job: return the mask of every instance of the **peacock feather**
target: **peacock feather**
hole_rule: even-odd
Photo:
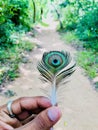
[[[51,102],[53,106],[57,104],[57,88],[59,87],[59,83],[60,83],[66,78],[70,76],[75,70],[75,64],[72,64],[72,65],[68,67],[68,66],[70,63],[72,59],[70,55],[70,53],[61,51],[49,51],[51,52],[46,52],[43,54],[41,62],[39,62],[37,67],[41,75],[44,79],[44,80],[48,82],[48,81],[50,82],[52,86],[51,93],[50,98],[51,96]]]

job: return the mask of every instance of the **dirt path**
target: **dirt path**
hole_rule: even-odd
[[[78,67],[77,67],[76,71],[71,78],[71,81],[67,84],[60,87],[64,88],[63,93],[62,90],[59,90],[58,95],[62,95],[57,99],[62,102],[59,105],[61,108],[63,114],[62,118],[58,124],[56,126],[55,130],[98,130],[98,94],[92,87],[92,86],[87,78],[83,75],[83,71]],[[43,84],[38,77],[39,77],[39,74],[36,68],[36,67],[38,60],[40,60],[42,55],[44,51],[51,50],[65,50],[70,51],[71,55],[74,57],[75,50],[71,47],[67,45],[66,45],[61,41],[59,36],[57,32],[55,31],[55,27],[53,23],[52,26],[48,28],[39,28],[39,33],[36,38],[39,46],[39,48],[34,49],[34,51],[28,55],[30,62],[26,64],[22,64],[20,67],[21,76],[13,82],[7,86],[10,89],[16,92],[18,96],[14,96],[12,99],[23,96],[29,96],[44,95],[43,92],[41,92],[40,88],[42,87],[46,88],[47,87],[47,83]],[[9,99],[2,97],[0,97],[0,104],[6,103]],[[63,97],[61,100],[61,96]],[[34,42],[34,39],[30,39],[33,40]]]

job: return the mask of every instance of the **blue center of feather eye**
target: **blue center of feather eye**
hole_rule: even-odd
[[[60,63],[60,61],[56,59],[55,58],[52,62],[52,63],[54,66],[58,66]]]

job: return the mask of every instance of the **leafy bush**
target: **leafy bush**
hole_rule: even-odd
[[[0,45],[4,45],[4,47],[6,43],[10,43],[11,42],[10,39],[11,34],[13,31],[14,26],[12,22],[10,20],[6,22],[1,24],[0,27]]]
[[[6,9],[4,9],[5,14],[9,20],[10,19],[15,25],[20,25],[21,23],[24,27],[26,25],[26,21],[27,23],[29,19],[27,18],[29,18],[28,15],[28,10],[29,4],[28,0],[8,0],[8,2],[6,6]]]
[[[98,17],[97,19],[98,15],[98,2],[97,4],[96,0],[87,0],[89,1],[81,0],[76,1],[68,0],[64,0],[66,1],[62,1],[60,5],[61,8],[60,13],[61,20],[63,24],[63,28],[67,31],[73,30],[77,33],[76,34],[81,41],[85,41],[83,46],[86,48],[90,48],[96,51],[98,51]]]
[[[76,33],[80,40],[86,41],[84,45],[84,47],[95,49],[97,52],[98,48],[98,6],[97,8],[93,8],[95,9],[89,11],[82,17],[81,18],[78,23]]]
[[[4,1],[0,1],[0,16],[1,14],[0,19],[0,45],[2,44],[4,47],[6,43],[7,46],[7,43],[12,43],[11,39],[10,38],[13,33],[13,31],[19,31],[19,29],[25,29],[26,31],[30,29],[31,23],[31,19],[29,13],[29,1],[27,0],[8,0]]]
[[[78,18],[77,13],[74,7],[72,6],[67,6],[67,7],[62,9],[62,16],[61,20],[62,18],[63,27],[64,29],[69,30],[74,30],[76,28],[77,24],[77,22]]]

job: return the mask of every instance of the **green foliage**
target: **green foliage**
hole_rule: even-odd
[[[14,27],[13,23],[9,20],[10,21],[8,21],[5,23],[0,24],[0,45],[3,44],[4,44],[4,47],[6,43],[10,43],[10,37]]]
[[[25,41],[21,41],[21,44],[19,44],[20,48],[21,48],[26,51],[32,51],[34,47],[34,44],[28,41],[23,42]]]
[[[8,0],[8,2],[6,6],[6,9],[4,9],[5,14],[7,17],[7,19],[10,19],[15,25],[19,25],[22,24],[24,26],[28,25],[29,17],[28,12],[29,14],[29,8],[28,10],[29,6],[28,0],[20,0],[22,1],[18,0]]]
[[[61,1],[60,8],[61,6],[60,12],[61,20],[63,24],[63,33],[61,33],[64,41],[66,42],[64,43],[70,43],[76,47],[78,49],[82,51],[77,54],[77,58],[78,64],[86,70],[86,74],[87,74],[92,78],[98,76],[98,39],[98,4],[97,0],[64,0],[66,1]],[[61,32],[61,30],[59,31]]]
[[[83,43],[80,42],[82,41],[79,41],[77,36],[76,36],[74,32],[63,32],[62,34],[61,32],[61,37],[65,42],[66,44],[70,44],[80,51],[80,52],[77,53],[76,56],[77,61],[78,65],[79,65],[84,69],[86,73],[90,78],[94,78],[94,77],[98,76],[98,68],[97,70],[98,66],[98,53],[94,51],[90,50],[85,50],[87,49],[83,48]]]
[[[66,6],[70,4],[69,0],[67,0],[59,4],[61,8],[63,8],[68,7]]]
[[[8,42],[9,43],[13,43],[12,42],[10,38],[13,33],[13,32],[17,26],[17,29],[20,25],[24,27],[29,29],[30,25],[30,22],[28,12],[28,8],[29,8],[28,4],[28,0],[7,0],[5,1],[1,1],[0,4],[0,16],[1,14],[0,19],[0,45],[6,46]]]
[[[62,18],[63,27],[64,29],[69,30],[74,30],[76,27],[78,18],[76,10],[73,6],[67,6],[66,8],[62,8],[62,16],[61,20]]]
[[[94,9],[88,12],[82,17],[81,18],[78,23],[76,33],[80,40],[86,41],[84,45],[86,47],[94,49],[97,51],[98,49],[98,8],[94,8]]]
[[[42,21],[42,18],[45,11],[45,7],[46,7],[48,1],[44,0],[40,1],[41,0],[1,0],[0,3],[0,85],[5,82],[10,80],[14,80],[15,78],[19,76],[19,63],[23,61],[22,58],[22,54],[26,52],[24,51],[31,51],[34,47],[35,45],[32,43],[28,41],[25,41],[21,40],[22,35],[20,34],[24,34],[35,26],[33,25],[37,23],[40,21]],[[47,25],[43,23],[45,27]]]
[[[16,46],[12,46],[12,47],[5,49],[2,47],[0,47],[0,67],[1,65],[0,70],[2,70],[4,71],[1,71],[0,78],[0,85],[3,81],[4,82],[7,80],[12,80],[18,76],[19,75],[18,70],[18,64],[20,61],[20,57],[19,50],[16,49]]]
[[[22,53],[26,51],[31,51],[34,47],[35,45],[32,43],[28,41],[21,41],[17,44],[15,44],[8,46],[10,47],[4,48],[6,47],[0,47],[0,85],[5,82],[8,81],[12,81],[16,78],[19,77],[19,63],[22,62]]]
[[[98,51],[98,17],[97,19],[98,15],[98,3],[94,0],[87,0],[89,1],[81,0],[76,0],[78,1],[72,0],[67,0],[65,1],[64,1],[60,4],[61,8],[61,10],[60,10],[62,14],[61,15],[60,14],[63,25],[63,29],[67,31],[72,30],[70,31],[74,30],[77,36],[81,41],[85,41],[83,46],[86,48],[90,48],[96,51]]]
[[[10,38],[13,33],[13,32],[17,31],[24,30],[25,32],[30,30],[32,26],[33,27],[34,27],[34,23],[36,23],[42,20],[43,15],[45,11],[45,8],[47,4],[47,1],[43,0],[42,1],[38,0],[5,0],[7,1],[3,0],[5,1],[0,1],[0,45],[4,43],[4,44],[7,43],[13,43]]]

